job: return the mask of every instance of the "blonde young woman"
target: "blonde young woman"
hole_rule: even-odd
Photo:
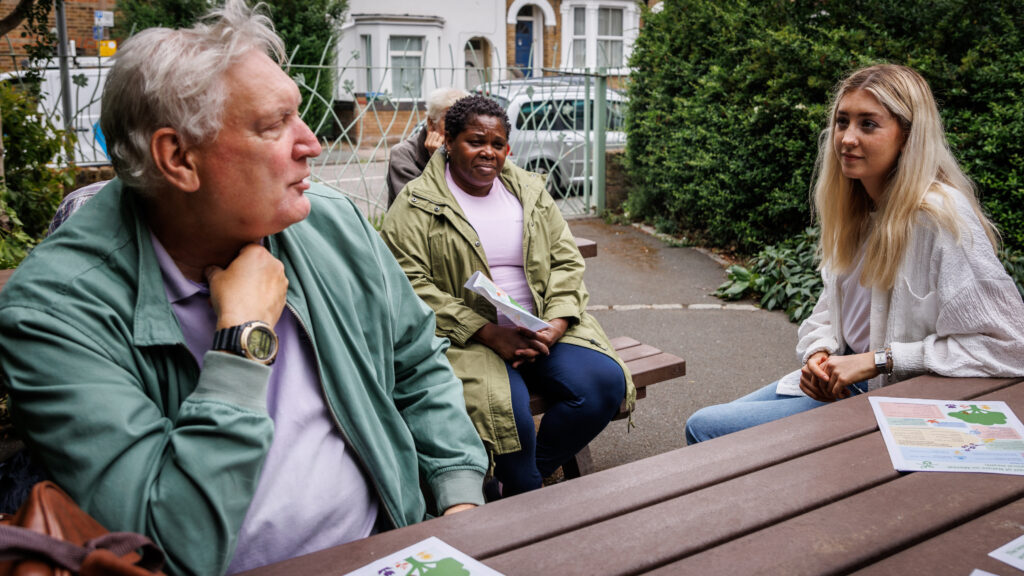
[[[733,402],[699,409],[686,423],[686,438],[691,444],[768,422],[925,372],[949,376],[1024,376],[1024,303],[996,256],[997,232],[981,210],[973,187],[948,148],[935,100],[926,81],[916,72],[903,66],[881,65],[855,71],[840,84],[834,97],[828,125],[821,138],[813,200],[821,228],[822,274],[825,286],[811,317],[800,326],[797,354],[804,367],[763,388]]]

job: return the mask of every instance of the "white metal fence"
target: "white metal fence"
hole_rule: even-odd
[[[386,173],[391,148],[425,125],[425,88],[437,86],[468,86],[470,90],[496,99],[508,112],[512,127],[510,160],[527,169],[549,174],[549,188],[567,216],[592,213],[603,208],[604,150],[625,146],[623,126],[625,99],[621,93],[607,88],[607,79],[599,74],[579,73],[499,81],[517,72],[503,69],[435,68],[401,69],[355,67],[342,70],[327,67],[295,66],[288,69],[303,93],[303,118],[321,137],[325,152],[311,163],[314,177],[351,197],[370,218],[377,218],[386,210],[387,192]],[[108,163],[103,136],[99,128],[100,96],[105,79],[106,63],[94,57],[78,59],[71,71],[71,121],[67,124],[76,137],[75,158],[79,165]],[[41,109],[58,128],[63,125],[59,71],[49,67],[41,71]],[[325,90],[325,86],[354,73],[378,80],[374,91],[356,92],[351,81],[343,81]],[[7,73],[3,82],[25,82],[22,73]]]

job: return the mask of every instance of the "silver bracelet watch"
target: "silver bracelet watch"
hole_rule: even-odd
[[[883,374],[887,376],[891,376],[893,372],[893,362],[891,347],[887,346],[874,352],[874,359],[875,367],[879,374]]]

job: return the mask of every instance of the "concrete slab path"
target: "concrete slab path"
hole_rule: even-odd
[[[769,383],[797,367],[795,352],[797,325],[790,322],[784,313],[758,310],[750,300],[731,305],[711,295],[726,278],[724,266],[697,249],[668,246],[665,242],[633,227],[607,224],[598,218],[569,220],[573,234],[598,242],[598,256],[586,260],[585,282],[591,296],[588,308],[610,337],[630,336],[687,360],[687,376],[649,386],[647,398],[639,402],[633,418],[637,427],[627,433],[625,421],[614,421],[590,444],[596,470],[605,469],[685,446],[683,424],[688,416],[703,406],[730,401]]]

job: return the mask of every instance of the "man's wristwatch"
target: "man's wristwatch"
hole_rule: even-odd
[[[251,321],[240,325],[220,330],[215,332],[212,350],[227,351],[266,365],[271,365],[275,361],[278,350],[278,339],[272,327],[267,323],[260,321]]]
[[[887,376],[891,376],[893,372],[893,361],[891,348],[887,346],[874,352],[874,361],[876,370],[879,374],[883,374]]]

